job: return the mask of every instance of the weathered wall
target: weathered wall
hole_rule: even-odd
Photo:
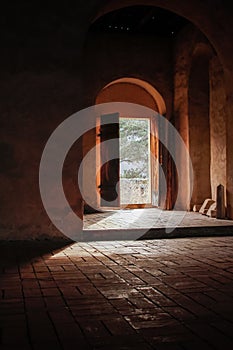
[[[193,192],[191,200],[190,207],[193,208],[193,205],[201,205],[205,199],[211,197],[210,170],[210,121],[209,98],[210,94],[209,83],[209,57],[197,51],[192,59],[192,61],[189,76],[188,106],[189,116],[189,151],[192,162],[194,175],[193,180]]]
[[[190,25],[189,27],[179,33],[176,39],[174,47],[174,118],[174,124],[181,136],[187,148],[189,149],[189,122],[188,97],[189,75],[191,60],[195,34],[195,28]],[[178,186],[180,186],[181,196],[181,201],[177,204],[180,209],[190,209],[190,201],[189,196],[190,192],[189,177],[189,170],[187,156],[177,150],[177,163],[180,169],[180,176],[177,180]]]
[[[84,53],[85,67],[83,67],[85,79],[84,86],[84,91],[85,101],[87,105],[91,105],[95,104],[98,93],[109,83],[119,78],[126,77],[130,77],[143,80],[155,87],[164,99],[167,111],[167,117],[170,118],[172,109],[173,92],[172,69],[172,41],[168,39],[163,40],[158,38],[142,36],[129,36],[122,34],[114,34],[94,33],[90,32],[87,39]]]
[[[233,69],[231,70],[224,70],[224,76],[226,95],[226,185],[227,207],[227,214],[228,218],[233,219],[233,146],[232,148],[233,142],[232,124],[233,122]]]
[[[226,108],[225,110],[226,102],[226,94],[224,86],[224,78],[222,66],[219,61],[219,60],[216,56],[211,59],[210,64],[210,124],[211,146],[211,182],[212,198],[216,200],[216,190],[218,185],[222,184],[226,190]]]
[[[183,31],[177,38],[175,51],[176,55],[175,71],[174,108],[176,124],[189,150],[193,168],[193,190],[190,208],[195,204],[199,204],[203,203],[204,199],[210,197],[216,200],[216,187],[219,183],[226,184],[226,129],[225,95],[222,69],[216,56],[205,38],[195,29],[190,27],[190,31]],[[187,184],[189,176],[188,168],[184,168],[184,175]]]
[[[77,13],[75,20],[62,15],[58,5],[55,9],[49,6],[45,9],[42,5],[27,3],[2,8],[2,13],[5,23],[1,30],[2,34],[0,64],[0,97],[1,101],[0,108],[1,121],[0,134],[1,141],[0,146],[1,163],[0,174],[1,189],[0,194],[0,239],[29,239],[55,237],[63,238],[64,237],[52,224],[43,207],[39,190],[39,164],[44,147],[49,137],[57,126],[70,115],[82,108],[82,72],[80,68],[82,46],[85,37],[84,32],[88,22],[84,15],[85,8],[82,16]],[[82,214],[82,201],[77,189],[70,185],[74,176],[71,171],[72,157],[68,157],[64,171],[63,181],[67,197],[77,213]],[[76,164],[80,161],[82,154],[82,145],[77,143]],[[66,208],[62,208],[59,214],[62,220],[67,214]],[[76,191],[75,205],[73,195]],[[55,191],[51,188],[51,192]]]
[[[1,163],[0,175],[1,189],[1,203],[0,207],[1,227],[0,238],[19,239],[28,239],[52,236],[57,237],[63,236],[52,225],[45,212],[40,198],[39,187],[39,166],[42,152],[47,140],[56,127],[67,117],[78,110],[78,94],[80,83],[79,79],[73,77],[68,73],[63,71],[49,72],[27,71],[23,69],[18,73],[5,72],[1,80],[1,102],[0,106],[1,122],[1,141],[0,145]],[[64,184],[70,181],[70,173],[64,173]],[[77,163],[81,155],[80,150],[76,158]],[[76,198],[77,204],[81,202]]]

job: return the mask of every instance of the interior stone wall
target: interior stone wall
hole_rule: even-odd
[[[67,117],[79,109],[78,100],[80,82],[79,78],[72,76],[68,73],[60,70],[53,72],[29,71],[23,70],[15,73],[5,71],[1,78],[0,84],[1,96],[0,112],[1,116],[1,141],[0,146],[1,166],[0,170],[1,196],[0,212],[1,224],[0,239],[29,239],[51,237],[64,237],[61,233],[52,225],[42,205],[39,189],[39,164],[44,147],[49,137],[57,126]],[[71,180],[67,171],[64,175],[64,185]],[[78,164],[82,153],[78,151],[76,160]],[[76,198],[77,204],[82,202]]]
[[[145,81],[152,85],[162,96],[166,105],[166,115],[169,120],[172,114],[173,92],[173,84],[172,73],[173,69],[172,60],[172,42],[169,38],[163,39],[138,35],[133,37],[122,34],[94,33],[90,31],[85,44],[84,55],[85,66],[83,68],[83,73],[85,77],[84,86],[84,93],[86,105],[94,105],[98,94],[107,84],[119,78],[128,77],[140,79]]]
[[[224,75],[222,66],[217,56],[214,56],[210,62],[210,124],[211,146],[211,165],[210,169],[211,173],[211,186],[212,198],[216,201],[216,190],[218,185],[222,184],[226,190],[226,123],[226,94],[224,84]]]
[[[81,60],[85,29],[89,26],[84,7],[82,13],[76,13],[75,21],[65,16],[58,16],[58,22],[54,21],[54,12],[57,16],[61,10],[47,7],[46,9],[41,5],[28,3],[16,6],[11,5],[2,7],[2,15],[6,22],[1,34],[0,81],[0,140],[0,155],[1,159],[0,176],[1,187],[0,192],[0,239],[19,239],[66,238],[51,222],[46,213],[41,200],[39,188],[39,166],[43,150],[48,139],[59,124],[72,114],[83,108]],[[72,157],[68,157],[64,171],[63,180],[66,195],[75,211],[82,216],[82,200],[78,190],[71,186],[73,179],[71,172]],[[82,144],[77,144],[76,165],[80,162],[82,155]],[[67,215],[67,208],[60,208],[61,220]],[[75,195],[75,208],[73,192]],[[48,189],[53,192],[54,188]],[[38,23],[34,25],[34,20]]]
[[[200,53],[196,52],[192,60],[189,78],[188,106],[189,118],[189,151],[192,162],[194,176],[193,177],[193,192],[190,205],[192,210],[193,205],[202,205],[205,199],[211,197],[210,168],[210,150],[211,146],[210,137],[210,107],[209,71],[209,57]]]
[[[176,56],[174,78],[174,109],[176,125],[186,144],[189,149],[189,153],[191,157],[193,169],[193,190],[190,209],[192,209],[193,204],[201,204],[205,198],[211,197],[216,200],[216,187],[219,183],[226,184],[226,121],[224,79],[222,67],[216,55],[204,37],[195,28],[190,26],[190,30],[181,32],[177,39],[175,49]],[[188,167],[184,171],[184,177],[188,188],[188,180],[189,176]],[[183,160],[181,164],[186,164]]]
[[[232,124],[233,122],[233,70],[228,70],[224,69],[224,76],[226,95],[226,104],[225,108],[226,112],[226,165],[226,186],[227,208],[227,217],[233,220],[233,146],[232,148],[233,142]]]
[[[189,119],[188,100],[189,78],[189,74],[193,47],[195,40],[196,29],[191,25],[178,34],[174,44],[174,108],[173,112],[174,114],[173,123],[181,136],[188,150],[189,150]],[[180,169],[180,175],[179,180],[177,177],[177,183],[180,188],[181,198],[180,203],[177,203],[179,209],[190,209],[190,200],[189,196],[191,191],[189,183],[189,173],[188,160],[185,154],[177,150],[177,163]]]

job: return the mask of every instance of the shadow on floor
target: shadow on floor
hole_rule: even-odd
[[[65,247],[69,246],[73,244],[73,242],[68,240],[54,241],[49,241],[43,240],[45,241],[0,241],[0,268],[1,270],[7,267],[17,266],[19,264],[26,263],[38,257],[46,254],[50,254],[52,255],[60,251]]]

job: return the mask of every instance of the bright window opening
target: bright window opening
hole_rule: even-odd
[[[150,119],[142,118],[129,118],[121,117],[119,122],[120,124],[120,191],[121,205],[130,204],[151,204],[151,180],[150,157]]]

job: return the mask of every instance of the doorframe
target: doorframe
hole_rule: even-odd
[[[150,182],[151,202],[149,203],[128,204],[126,205],[122,204],[118,207],[110,208],[112,207],[105,207],[101,206],[100,200],[100,196],[97,196],[97,205],[100,210],[113,210],[128,209],[151,208],[159,207],[159,166],[157,165],[157,182],[156,185],[158,193],[158,204],[153,206],[152,189],[152,178],[154,174],[152,165],[153,161],[153,156],[157,158],[157,164],[159,163],[159,146],[158,135],[159,131],[157,125],[157,137],[155,138],[152,133],[152,127],[154,127],[153,120],[153,116],[144,117],[136,115],[137,116],[130,115],[124,116],[119,113],[119,118],[133,119],[149,119],[149,155],[150,163],[149,161]],[[96,146],[101,144],[100,136],[99,138],[101,123],[101,117],[100,115],[96,117]],[[97,150],[96,155],[96,168],[100,170],[101,160],[100,152],[98,151],[99,147],[96,147]],[[96,186],[98,192],[98,187],[101,182],[101,173],[102,172],[98,171],[96,177]],[[156,140],[156,143],[153,148],[156,154],[152,155],[152,144],[153,140]],[[121,197],[120,200],[121,203]],[[119,180],[120,182],[120,177]]]
[[[151,180],[152,176],[151,158],[151,123],[152,117],[148,116],[149,117],[133,116],[121,116],[120,114],[119,119],[120,120],[121,118],[130,119],[134,119],[149,120],[149,148],[148,152],[149,154],[149,167],[150,181],[149,179],[150,187],[150,203],[139,203],[135,204],[131,203],[127,204],[128,205],[120,204],[120,206],[120,208],[131,209],[147,208],[151,208],[152,206],[152,184]],[[120,202],[121,204],[121,199],[120,197]]]

